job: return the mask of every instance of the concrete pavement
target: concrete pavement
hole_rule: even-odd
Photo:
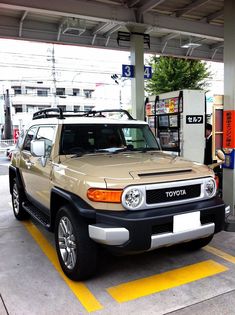
[[[66,280],[61,274],[55,258],[54,236],[30,221],[25,224],[14,219],[10,204],[11,200],[8,187],[8,176],[4,175],[8,161],[0,159],[0,164],[3,168],[3,174],[0,168],[0,193],[1,197],[0,210],[0,315],[62,315],[66,314],[75,315],[94,313],[100,315],[126,315],[133,314],[148,315],[155,314],[192,315],[215,314],[230,315],[235,313],[235,233],[222,232],[215,236],[209,247],[198,251],[187,251],[177,247],[164,249],[135,256],[121,257],[114,257],[102,249],[100,255],[97,275],[93,278],[82,283],[76,283]],[[125,289],[124,301],[122,297]]]

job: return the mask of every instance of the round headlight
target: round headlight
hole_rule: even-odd
[[[123,206],[128,209],[130,210],[134,210],[140,207],[144,199],[144,197],[143,193],[140,189],[136,188],[128,188],[124,193],[122,198]]]
[[[213,179],[209,179],[205,184],[205,192],[208,197],[210,197],[214,196],[214,195],[216,191],[216,185],[214,180]]]

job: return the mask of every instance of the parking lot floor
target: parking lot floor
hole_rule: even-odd
[[[93,278],[83,282],[74,282],[65,277],[60,268],[55,251],[53,234],[46,231],[32,221],[19,222],[14,218],[11,207],[7,175],[0,175],[0,192],[1,196],[0,211],[0,315],[8,314],[13,315],[58,315],[69,314],[73,315],[94,313],[98,315],[155,314],[192,315],[203,314],[235,314],[235,232],[222,232],[216,235],[211,243],[203,249],[196,251],[188,251],[179,247],[166,248],[138,255],[118,257],[113,256],[104,250],[100,250],[97,274]]]

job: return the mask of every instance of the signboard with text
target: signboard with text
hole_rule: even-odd
[[[151,79],[152,77],[152,70],[151,66],[144,66],[144,78],[147,79]]]
[[[186,115],[186,124],[202,124],[203,122],[203,115]]]
[[[122,65],[122,77],[130,78],[134,78],[134,65]]]
[[[134,65],[124,65],[123,63],[122,68],[122,77],[129,78],[134,78],[135,76],[135,69]],[[144,66],[144,79],[151,79],[152,77],[152,70],[151,66]]]
[[[19,129],[18,128],[14,128],[13,131],[13,137],[14,143],[16,143],[19,137]]]
[[[235,131],[234,127],[235,123],[235,111],[233,110],[225,110],[223,113],[223,148],[228,148],[232,149],[235,148]]]

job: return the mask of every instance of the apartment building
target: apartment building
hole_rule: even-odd
[[[10,101],[12,121],[13,128],[18,128],[20,129],[31,119],[34,112],[39,110],[51,107],[58,107],[64,110],[75,111],[93,109],[95,105],[95,100],[92,95],[95,89],[95,85],[91,84],[88,84],[76,86],[72,84],[70,86],[67,82],[55,84],[46,82],[27,82],[23,83],[16,81],[17,82],[6,83],[4,86],[3,96],[8,88]]]

